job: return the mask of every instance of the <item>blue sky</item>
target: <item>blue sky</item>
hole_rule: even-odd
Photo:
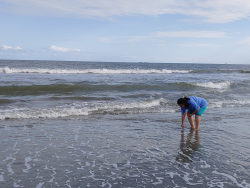
[[[0,59],[50,60],[91,61],[139,62],[178,63],[223,63],[250,64],[250,0],[125,0],[17,0],[0,0]]]

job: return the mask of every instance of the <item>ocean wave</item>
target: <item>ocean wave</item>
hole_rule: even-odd
[[[166,86],[151,85],[143,84],[138,84],[132,85],[134,84],[128,85],[130,84],[114,85],[105,85],[79,84],[70,85],[64,84],[57,84],[53,85],[41,85],[19,86],[0,86],[0,95],[11,96],[39,95],[56,94],[68,95],[74,93],[74,92],[91,91],[104,91],[117,90],[125,92],[127,91],[136,90],[143,90],[166,89]]]
[[[196,70],[192,70],[191,73],[209,73],[207,74],[214,73],[230,73],[239,72],[239,70],[231,69],[200,69]]]
[[[197,83],[179,82],[173,83],[151,84],[144,83],[128,84],[115,85],[103,84],[96,84],[98,85],[90,84],[79,84],[81,83],[73,84],[63,84],[41,85],[34,85],[0,86],[0,95],[9,96],[23,96],[34,95],[32,96],[57,94],[64,95],[71,95],[74,93],[86,92],[105,91],[113,91],[130,92],[134,90],[155,90],[160,91],[158,90],[171,91],[178,91],[184,88],[187,89],[192,89],[196,87],[199,87],[216,89],[219,91],[223,91],[231,86],[232,82],[226,81],[222,82],[215,82]],[[240,87],[246,87],[244,85]]]
[[[247,74],[245,73],[250,73],[250,70],[246,70],[232,69],[216,69],[218,70],[211,69],[205,70],[201,69],[199,70],[191,70],[190,73],[200,73],[198,74],[207,73],[209,74],[212,73],[210,74],[215,73],[243,73]]]
[[[193,85],[201,87],[209,88],[220,89],[225,89],[229,88],[232,83],[228,81],[225,81],[221,82],[214,82],[198,83],[194,83]]]
[[[159,99],[143,101],[128,103],[117,103],[112,102],[103,104],[98,104],[87,106],[86,107],[86,103],[77,103],[70,105],[58,106],[50,108],[11,108],[3,110],[0,110],[0,120],[9,119],[24,119],[31,118],[35,119],[40,118],[58,118],[74,116],[83,116],[99,114],[139,114],[144,113],[165,112],[173,112],[176,110],[158,108],[156,107],[161,107],[161,103],[166,101],[163,98]]]
[[[250,99],[246,99],[238,100],[232,99],[230,100],[212,100],[208,101],[208,107],[211,108],[215,108],[230,107],[240,107],[249,106],[250,102]]]
[[[174,104],[165,99],[161,98],[159,99],[147,100],[127,103],[123,102],[101,102],[95,103],[83,102],[81,103],[77,102],[70,104],[59,106],[44,108],[30,108],[10,107],[6,109],[0,109],[0,120],[13,119],[28,119],[49,118],[53,119],[60,118],[68,118],[84,116],[95,115],[103,115],[107,114],[111,115],[128,114],[134,114],[157,113],[174,113],[179,111],[179,109],[174,102]],[[234,100],[236,99],[225,100],[213,99],[209,99],[208,102],[208,108],[212,109],[214,108],[237,107],[242,107],[249,106],[250,103],[250,99]]]
[[[29,73],[48,74],[162,74],[181,73],[188,73],[192,71],[190,70],[176,70],[160,69],[162,70],[154,69],[108,69],[84,69],[80,70],[68,69],[18,69],[6,67],[4,68],[0,68],[0,73],[4,73],[8,74],[15,73]]]
[[[243,73],[250,73],[250,70],[241,70],[238,72]]]

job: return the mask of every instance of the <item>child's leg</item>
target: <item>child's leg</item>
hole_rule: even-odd
[[[196,128],[194,129],[198,130],[199,128],[200,123],[201,121],[201,117],[199,115],[195,115],[195,120]]]
[[[194,126],[194,121],[192,115],[190,118],[188,115],[188,119],[192,129],[196,128]]]

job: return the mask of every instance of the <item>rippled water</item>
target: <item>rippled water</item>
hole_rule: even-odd
[[[0,108],[0,187],[106,187],[237,187],[250,187],[250,157],[249,105],[250,101],[249,92],[249,67],[245,65],[148,64],[96,63],[62,62],[1,61]],[[202,121],[198,132],[190,130],[188,122],[185,122],[185,129],[181,129],[180,109],[176,104],[176,98],[190,94],[205,97],[208,101],[208,108],[202,117]],[[96,73],[69,72],[61,74],[60,70],[76,70],[81,71],[92,69],[100,71]],[[40,72],[45,69],[54,70],[48,73]],[[140,70],[149,71],[140,74]]]
[[[244,187],[250,187],[249,168],[249,133],[245,133],[249,126],[245,124],[249,119],[242,119],[241,123],[236,119],[227,119],[217,115],[215,121],[204,116],[200,131],[196,132],[187,128],[183,130],[179,127],[179,114],[156,114],[146,115],[116,115],[115,117],[110,115],[72,119],[13,121],[8,119],[1,128],[1,184],[5,187],[130,187]]]

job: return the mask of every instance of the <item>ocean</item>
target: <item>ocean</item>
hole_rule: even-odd
[[[239,187],[250,188],[250,182],[250,75],[250,65],[214,64],[148,63],[100,62],[0,60],[0,187],[34,187],[38,188],[49,187],[102,187],[106,188],[127,187],[171,187]],[[177,99],[185,96],[197,96],[205,98],[208,103],[208,108],[202,116],[199,131],[191,130],[187,118],[185,122],[185,129],[181,129],[181,116],[180,107],[176,104]]]

